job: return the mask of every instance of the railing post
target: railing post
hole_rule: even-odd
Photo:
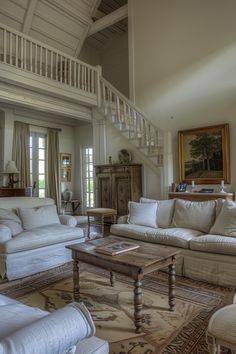
[[[101,83],[102,71],[102,67],[99,65],[97,65],[97,86],[96,84],[97,91],[96,89],[97,93],[97,104],[100,109],[101,105]]]

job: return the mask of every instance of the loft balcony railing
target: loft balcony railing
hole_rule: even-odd
[[[83,62],[53,48],[44,44],[39,41],[35,40],[30,37],[8,27],[0,23],[0,62],[10,65],[22,70],[38,75],[42,77],[68,85],[74,88],[82,90],[95,95],[97,91],[97,79],[98,72],[97,68]]]
[[[47,79],[64,84],[76,89],[82,90],[87,93],[94,95],[97,101],[97,106],[102,110],[104,115],[115,125],[118,125],[120,131],[125,134],[128,139],[149,158],[154,160],[156,166],[163,166],[164,137],[163,132],[150,122],[143,112],[139,109],[106,80],[102,76],[100,67],[94,67],[29,37],[0,23],[0,62]]]

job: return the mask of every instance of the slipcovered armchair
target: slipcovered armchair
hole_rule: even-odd
[[[61,309],[57,310],[52,313],[28,306],[4,296],[0,294],[0,354],[72,354],[76,353],[83,354],[108,354],[109,351],[107,342],[98,338],[94,337],[95,331],[95,327],[93,321],[89,312],[83,303],[73,303]]]

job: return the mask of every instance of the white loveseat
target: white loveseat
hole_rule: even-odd
[[[111,226],[111,234],[158,244],[162,247],[164,245],[175,247],[181,250],[177,260],[176,270],[178,274],[194,279],[205,281],[215,284],[226,286],[236,286],[236,203],[221,199],[204,202],[193,202],[179,199],[173,200],[161,200],[157,201],[145,198],[141,198],[139,203],[130,202],[129,207],[129,217],[126,216],[119,219],[117,224]]]
[[[71,261],[71,251],[64,246],[84,241],[83,230],[74,226],[78,223],[73,217],[64,215],[58,217],[53,199],[48,198],[10,197],[8,198],[0,198],[0,274],[2,278],[6,277],[10,280],[20,278],[61,265],[67,262]]]
[[[2,295],[0,295],[0,354],[94,354],[109,354],[109,347],[107,342],[94,336],[95,332],[95,327],[93,321],[89,312],[83,303],[73,303],[61,309],[55,311],[50,314],[46,311],[41,310],[37,308],[31,307]]]

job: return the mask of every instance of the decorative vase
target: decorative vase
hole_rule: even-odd
[[[71,200],[73,196],[73,192],[71,191],[67,188],[68,189],[64,189],[66,190],[62,193],[63,200],[66,201],[71,201]]]

